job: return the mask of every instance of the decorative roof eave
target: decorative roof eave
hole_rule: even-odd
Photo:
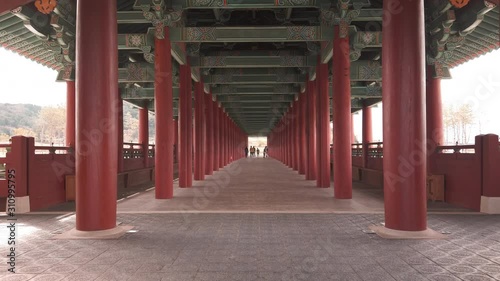
[[[36,1],[34,0],[3,0],[1,1],[0,2],[0,15],[16,8],[30,3]]]

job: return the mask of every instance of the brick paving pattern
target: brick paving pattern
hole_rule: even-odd
[[[220,181],[225,171],[216,173],[205,182],[197,182],[192,189],[176,189],[176,197],[171,200],[154,200],[152,190],[119,202],[118,223],[135,226],[135,230],[116,240],[55,240],[52,235],[70,230],[75,224],[74,213],[18,215],[17,254],[16,275],[7,274],[7,217],[0,217],[0,280],[85,280],[201,280],[223,281],[228,280],[381,280],[500,280],[500,216],[458,213],[451,206],[439,207],[448,213],[429,215],[429,228],[450,234],[443,240],[386,240],[368,232],[368,226],[383,223],[383,204],[381,194],[372,189],[358,189],[352,202],[332,199],[332,189],[316,189],[313,183],[271,159],[238,160],[242,172],[230,176],[217,193],[210,193],[208,204],[197,205],[193,199],[213,182]]]

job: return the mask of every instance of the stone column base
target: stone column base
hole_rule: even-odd
[[[481,199],[480,212],[488,214],[500,214],[500,197],[493,197],[481,196]]]
[[[383,238],[388,239],[443,239],[447,238],[447,236],[431,229],[427,229],[423,231],[404,231],[389,229],[384,226],[380,225],[374,225],[369,227],[373,231],[378,235]]]
[[[119,225],[114,228],[106,230],[96,231],[81,231],[74,228],[68,231],[54,236],[54,239],[63,240],[96,240],[113,239],[117,239],[124,235],[128,231],[134,228],[133,226],[123,225]]]
[[[15,206],[14,204],[15,212],[13,213],[18,214],[26,213],[30,212],[30,203],[29,196],[23,196],[21,197],[15,197]],[[7,197],[6,202],[6,208],[5,210],[8,214],[9,206],[9,200]]]

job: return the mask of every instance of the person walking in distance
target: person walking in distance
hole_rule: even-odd
[[[249,151],[248,147],[245,147],[244,151],[245,153],[245,157],[248,158],[248,155]]]

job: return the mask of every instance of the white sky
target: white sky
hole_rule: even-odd
[[[453,79],[442,81],[442,91],[443,105],[470,103],[474,106],[476,116],[479,118],[481,124],[474,129],[473,135],[484,133],[491,133],[500,134],[500,71],[498,67],[500,63],[500,50],[493,52],[468,62],[451,70]],[[64,105],[66,101],[66,83],[55,82],[57,72],[4,49],[0,48],[0,79],[2,85],[0,92],[0,103],[28,103],[45,106],[50,105]],[[382,114],[381,105],[373,109],[373,117],[374,141],[382,140]],[[355,135],[361,140],[361,113],[354,116]]]
[[[500,135],[500,50],[497,50],[451,69],[452,79],[443,79],[441,84],[442,92],[443,109],[448,105],[460,105],[466,103],[470,103],[473,107],[475,116],[477,117],[478,123],[472,129],[471,136],[490,133]],[[373,129],[373,135],[374,141],[382,141],[382,105],[378,103],[377,107],[372,109]],[[357,139],[361,141],[362,132],[361,113],[354,115],[354,128]],[[475,139],[471,137],[472,143]]]

